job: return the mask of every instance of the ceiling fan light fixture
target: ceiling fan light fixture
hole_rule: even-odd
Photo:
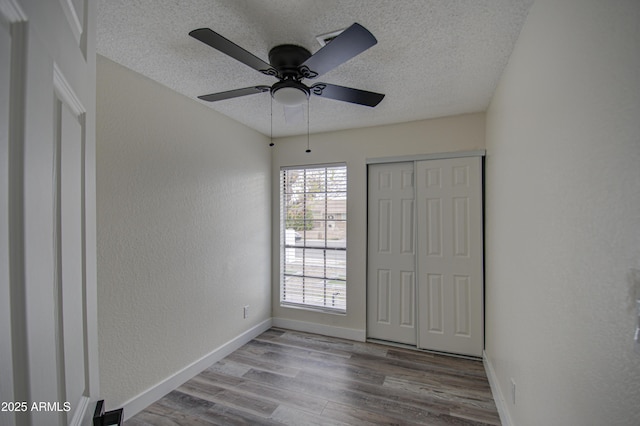
[[[310,94],[310,91],[308,87],[301,83],[296,81],[284,80],[273,85],[271,89],[271,95],[276,102],[288,106],[295,106],[300,105],[307,101]]]

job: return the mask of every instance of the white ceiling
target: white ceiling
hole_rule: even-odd
[[[486,110],[533,0],[185,0],[98,0],[97,49],[99,53],[266,135],[271,133],[270,96],[265,93],[210,103],[198,100],[196,96],[256,85],[271,85],[276,81],[188,36],[188,31],[207,26],[267,62],[269,49],[280,44],[299,44],[314,53],[321,47],[315,36],[345,28],[356,22],[367,28],[378,40],[378,44],[316,80],[387,94],[382,103],[373,108],[311,96],[309,130],[317,132],[403,122]],[[273,137],[307,133],[307,120],[285,123],[282,106],[273,103]]]

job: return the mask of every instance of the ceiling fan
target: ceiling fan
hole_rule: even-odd
[[[373,107],[379,104],[386,95],[378,93],[321,82],[308,86],[301,81],[305,79],[314,79],[337,67],[376,44],[377,40],[369,31],[358,23],[354,23],[313,55],[303,47],[291,44],[277,45],[269,51],[269,64],[209,28],[202,28],[191,31],[190,36],[266,75],[272,76],[280,80],[271,86],[259,85],[222,92],[198,96],[202,100],[212,102],[260,93],[269,92],[274,100],[288,107],[300,105],[308,99],[310,94],[331,99]]]

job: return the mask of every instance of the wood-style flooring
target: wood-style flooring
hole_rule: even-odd
[[[274,328],[267,331],[181,386],[127,421],[126,426],[205,425],[427,425],[499,425],[500,421],[483,366],[481,361],[463,359],[370,343],[363,343]]]

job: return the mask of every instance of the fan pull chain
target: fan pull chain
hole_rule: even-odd
[[[268,96],[270,97],[270,141],[269,146],[272,147],[275,145],[273,141],[273,98],[272,96]]]
[[[309,124],[310,120],[309,113],[309,97],[307,97],[307,148],[305,152],[308,153],[312,152],[311,151],[310,146],[310,128]]]

